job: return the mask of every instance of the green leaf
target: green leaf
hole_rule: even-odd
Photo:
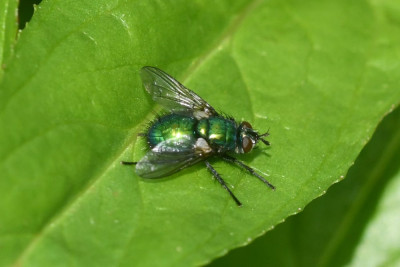
[[[400,79],[400,31],[396,22],[400,17],[395,0],[375,3],[339,1],[225,1],[202,1],[81,1],[77,2],[45,1],[40,4],[27,29],[22,32],[0,84],[0,142],[0,265],[94,265],[183,266],[203,264],[235,247],[240,246],[271,229],[290,215],[298,212],[344,176],[384,115],[400,102],[400,92],[397,87]],[[168,178],[155,181],[143,180],[135,175],[133,168],[119,165],[120,160],[138,160],[144,153],[145,142],[136,135],[143,132],[148,121],[154,118],[154,104],[142,88],[138,72],[143,65],[157,66],[174,76],[207,100],[210,104],[240,120],[245,119],[262,132],[270,129],[271,148],[262,147],[240,158],[265,175],[278,189],[272,191],[255,178],[216,159],[213,163],[244,205],[240,209],[200,163]]]
[[[241,248],[231,252],[226,256],[213,262],[210,266],[230,266],[235,265],[268,266],[398,266],[400,257],[399,222],[400,168],[398,161],[400,154],[400,107],[393,112],[388,115],[382,122],[369,143],[363,150],[343,182],[333,186],[320,200],[312,202],[303,212],[297,216],[289,218],[285,224],[280,225],[268,235],[264,236],[245,248]]]
[[[4,69],[6,67],[5,62],[11,55],[13,51],[13,47],[16,37],[18,28],[17,15],[17,11],[18,1],[14,0],[5,0],[0,3],[0,62],[0,82],[2,77]]]

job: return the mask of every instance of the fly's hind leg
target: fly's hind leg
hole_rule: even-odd
[[[226,161],[232,163],[234,163],[239,166],[246,170],[251,174],[259,179],[268,186],[272,189],[275,190],[275,186],[274,186],[263,177],[259,174],[252,168],[248,166],[241,161],[231,156],[227,155],[223,155],[222,158]]]
[[[238,206],[242,206],[242,204],[236,197],[226,184],[222,178],[218,173],[206,159],[205,163],[207,168],[213,175],[222,186],[224,188],[225,188],[236,203]]]
[[[133,162],[121,161],[120,163],[123,165],[136,165],[137,163],[138,162]]]
[[[119,162],[123,165],[135,165],[138,163],[136,162],[132,162],[124,161]],[[147,137],[147,134],[145,133],[138,133],[137,136],[142,137]]]

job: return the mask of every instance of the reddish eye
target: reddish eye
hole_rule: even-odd
[[[247,153],[251,151],[253,147],[253,144],[252,140],[248,137],[243,137],[242,142],[242,146],[244,154],[245,153]]]
[[[252,127],[250,123],[246,121],[243,121],[242,123],[242,127],[246,127],[247,128],[252,129]]]

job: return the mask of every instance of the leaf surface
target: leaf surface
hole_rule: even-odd
[[[346,1],[243,1],[210,2],[202,1],[83,1],[75,2],[45,1],[41,3],[28,28],[22,32],[0,86],[0,125],[4,130],[0,134],[0,242],[5,249],[0,252],[0,264],[41,265],[94,265],[183,266],[203,264],[235,247],[243,245],[299,211],[344,176],[384,115],[400,102],[400,92],[397,87],[400,79],[400,32],[395,20],[400,17],[388,7],[392,2],[373,4],[361,1],[353,3]],[[239,157],[265,175],[278,190],[272,191],[255,178],[216,159],[212,162],[244,205],[240,209],[200,163],[168,178],[152,182],[136,177],[133,168],[119,165],[120,160],[138,160],[143,156],[146,144],[138,135],[154,116],[154,104],[142,88],[138,72],[145,65],[156,66],[173,75],[219,110],[234,116],[238,120],[245,119],[262,132],[270,129],[271,148],[261,147],[250,154]]]
[[[6,66],[5,62],[11,55],[13,50],[13,46],[17,35],[18,26],[17,17],[17,11],[18,1],[14,0],[5,0],[0,3],[0,64],[0,82],[2,77],[4,69]]]

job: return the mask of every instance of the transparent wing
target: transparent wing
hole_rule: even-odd
[[[143,84],[146,89],[152,96],[153,100],[170,110],[174,112],[184,112],[193,114],[197,119],[206,118],[212,115],[216,115],[217,113],[214,108],[199,96],[185,87],[172,77],[158,68],[152,67],[143,67],[141,70],[141,76]]]
[[[192,138],[180,138],[178,139],[171,139],[160,143],[145,155],[136,165],[136,173],[143,178],[158,178],[170,175],[196,163],[209,156],[212,151],[204,139],[200,138],[196,140]]]

